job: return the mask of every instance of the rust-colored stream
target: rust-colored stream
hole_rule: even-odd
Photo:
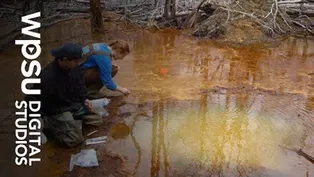
[[[44,65],[51,60],[49,49],[66,41],[87,42],[121,38],[126,40],[131,44],[132,52],[124,60],[115,62],[122,68],[115,79],[117,83],[130,89],[133,94],[122,98],[113,98],[112,101],[119,104],[109,106],[110,123],[98,130],[108,132],[109,139],[106,145],[91,146],[83,148],[97,148],[98,158],[109,153],[123,158],[123,171],[130,176],[231,176],[281,176],[290,177],[314,175],[314,165],[291,151],[283,149],[279,145],[291,148],[301,148],[309,154],[314,156],[314,123],[312,119],[314,115],[314,73],[314,39],[285,38],[272,47],[267,48],[262,45],[253,45],[242,47],[231,47],[204,40],[197,40],[184,33],[171,30],[150,32],[106,23],[107,34],[90,36],[88,23],[78,20],[57,25],[43,31],[43,53],[41,60]],[[36,170],[38,175],[58,176],[64,174],[68,166],[56,165],[59,163],[67,165],[68,162],[56,162],[52,156],[60,155],[61,148],[56,149],[46,144],[43,150],[44,158],[40,169]],[[21,58],[17,47],[2,53],[1,67],[3,72],[12,68],[18,72]],[[5,82],[3,96],[6,102],[12,102],[12,97],[7,94],[11,88],[17,98],[19,94],[19,73],[13,76],[0,78],[1,82]],[[84,176],[102,176],[101,172],[90,169]],[[65,160],[70,160],[70,153],[63,154]],[[101,164],[98,168],[109,168]]]

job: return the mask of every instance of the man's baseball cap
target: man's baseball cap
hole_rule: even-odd
[[[66,43],[61,46],[53,49],[51,51],[52,56],[56,57],[54,58],[56,59],[60,59],[67,58],[69,60],[74,60],[81,59],[82,57],[82,46],[78,44],[72,43]]]

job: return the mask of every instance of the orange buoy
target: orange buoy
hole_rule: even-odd
[[[167,72],[166,68],[160,68],[160,74],[163,76],[165,76]]]

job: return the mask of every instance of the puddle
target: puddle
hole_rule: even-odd
[[[293,152],[283,149],[278,145],[294,148],[303,148],[309,153],[314,155],[313,142],[313,123],[311,118],[314,117],[313,106],[313,77],[310,73],[314,71],[314,58],[313,41],[290,38],[284,40],[277,46],[273,48],[266,48],[260,45],[233,48],[202,40],[196,40],[173,31],[150,33],[146,31],[140,31],[136,40],[132,41],[133,47],[133,52],[127,59],[118,62],[122,69],[116,80],[124,86],[129,87],[133,93],[123,101],[127,104],[118,109],[117,115],[130,111],[128,116],[122,118],[117,116],[118,121],[128,125],[132,132],[123,139],[113,139],[107,144],[107,148],[110,152],[129,157],[124,164],[132,176],[303,176],[307,173],[314,174],[313,165],[302,157]]]
[[[313,113],[302,109],[306,102],[297,96],[273,96],[265,94],[253,93],[222,94],[213,92],[201,96],[199,100],[187,101],[167,99],[158,101],[144,108],[139,108],[137,112],[147,111],[150,118],[136,113],[123,120],[132,130],[129,136],[121,140],[113,140],[106,146],[109,151],[129,157],[126,165],[129,170],[133,172],[134,176],[263,176],[297,176],[305,174],[307,167],[314,173],[312,165],[292,152],[282,149],[277,145],[296,148],[303,148],[313,141],[313,125],[308,116]]]

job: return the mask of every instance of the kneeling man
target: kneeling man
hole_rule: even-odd
[[[82,134],[81,126],[81,122],[86,124],[98,126],[102,124],[102,117],[96,114],[92,114],[90,110],[92,107],[91,102],[87,98],[87,90],[85,86],[84,73],[79,65],[83,62],[82,55],[82,48],[80,45],[72,43],[67,43],[51,51],[54,59],[47,67],[43,69],[40,76],[41,80],[40,84],[33,85],[34,88],[41,90],[41,96],[26,96],[25,101],[41,101],[41,112],[43,120],[45,133],[51,135],[59,142],[69,147],[74,147],[84,142],[84,138]]]

